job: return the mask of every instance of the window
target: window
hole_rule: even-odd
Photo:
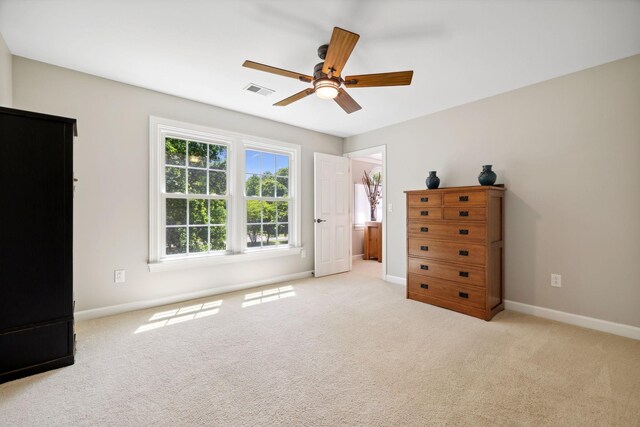
[[[227,251],[227,204],[228,200],[227,157],[228,149],[226,145],[200,141],[182,139],[164,136],[164,151],[165,161],[164,174],[165,190],[162,195],[164,199],[165,236],[164,255],[168,256]]]
[[[289,189],[289,169],[290,159],[289,155],[255,150],[245,150],[245,167],[246,179],[245,184],[247,228],[247,247],[251,248],[288,245],[289,209],[290,204]]]
[[[300,240],[299,168],[300,146],[152,117],[150,123],[150,266],[167,261],[215,259],[219,262],[233,262],[226,255],[269,253],[274,256],[298,247]]]

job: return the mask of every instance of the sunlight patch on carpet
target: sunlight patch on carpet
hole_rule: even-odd
[[[291,297],[296,295],[293,289],[292,285],[285,286],[251,293],[245,295],[245,300],[242,304],[242,309],[247,307]]]
[[[217,314],[220,310],[223,300],[216,300],[205,303],[192,305],[164,311],[156,313],[149,318],[150,323],[140,326],[134,333],[134,334],[160,328],[166,326],[180,323]]]

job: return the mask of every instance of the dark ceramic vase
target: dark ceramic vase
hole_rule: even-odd
[[[490,186],[495,183],[497,178],[496,173],[492,171],[492,165],[483,165],[482,170],[478,177],[479,183],[484,186]]]
[[[428,189],[437,189],[439,186],[440,182],[440,178],[436,176],[437,171],[430,171],[428,176],[426,180],[426,184]]]

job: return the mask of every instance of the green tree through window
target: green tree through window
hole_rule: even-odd
[[[279,246],[288,244],[289,206],[289,159],[287,155],[276,154],[255,150],[246,150],[246,177],[245,184],[247,223],[247,247]]]
[[[166,238],[165,255],[179,255],[225,251],[227,247],[227,205],[228,201],[227,178],[227,156],[228,150],[226,146],[212,143],[174,138],[165,138],[165,216]]]

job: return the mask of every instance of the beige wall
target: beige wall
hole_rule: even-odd
[[[397,208],[387,215],[388,275],[405,276],[405,203],[403,190],[425,188],[424,181],[429,170],[437,170],[444,186],[475,185],[482,164],[493,164],[498,176],[498,182],[506,185],[505,243],[506,251],[506,299],[640,327],[640,59],[639,55],[527,87],[452,109],[346,139],[345,152],[387,143],[387,200]],[[562,274],[562,288],[552,288],[549,284],[551,273]]]
[[[84,310],[251,282],[313,269],[313,151],[341,155],[342,139],[116,82],[14,56],[14,106],[18,108],[77,118],[79,135],[75,144],[75,172],[79,180],[74,206],[74,288],[77,310]],[[150,274],[147,267],[148,251],[148,173],[149,115],[209,126],[302,145],[302,242],[307,251],[306,259],[295,256],[252,262],[250,266],[234,264]],[[126,284],[113,284],[114,269],[127,269]]]
[[[80,179],[75,201],[75,291],[78,311],[247,282],[313,269],[312,151],[342,154],[341,139],[13,56],[13,106],[19,108],[78,118],[79,134],[76,144],[76,174]],[[388,216],[388,275],[403,277],[405,273],[405,215],[403,190],[423,188],[428,170],[437,170],[443,186],[474,185],[482,164],[492,163],[498,174],[498,182],[506,184],[506,298],[511,300],[640,327],[640,184],[640,55],[614,62],[344,140],[344,152],[387,144],[387,201],[396,207]],[[303,145],[303,245],[309,250],[306,260],[294,257],[253,263],[251,269],[230,265],[162,273],[149,273],[146,265],[148,254],[148,115],[196,123]],[[127,283],[116,286],[113,282],[113,269],[127,269]],[[562,274],[563,288],[550,288],[549,274]],[[6,81],[6,56],[0,55],[0,81]]]
[[[8,107],[12,107],[12,92],[13,88],[12,77],[12,55],[7,46],[1,34],[0,35],[0,106]]]

